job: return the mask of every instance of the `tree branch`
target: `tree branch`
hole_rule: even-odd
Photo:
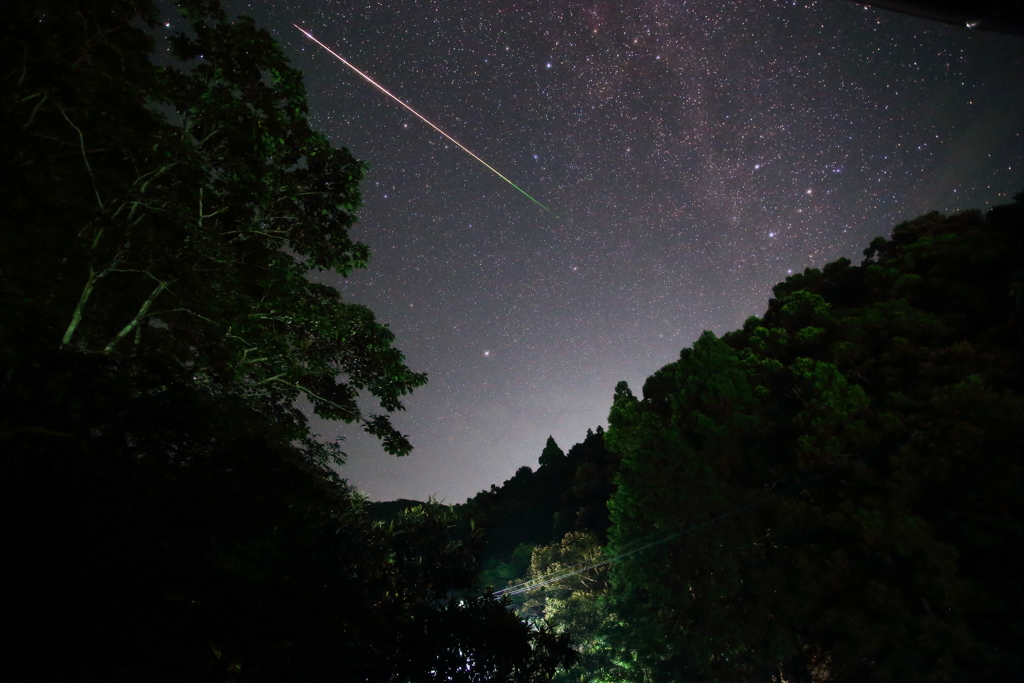
[[[48,94],[43,94],[41,99],[35,106],[32,111],[26,123],[22,126],[22,130],[26,129],[33,123],[35,115],[36,115],[40,107],[45,103],[48,98]]]
[[[165,172],[176,166],[180,162],[171,162],[138,177],[135,182],[136,184],[145,179],[139,192],[144,193],[150,183]]]
[[[110,272],[109,267],[97,274],[90,264],[88,277],[77,304],[72,314],[72,318],[66,330],[61,342],[61,348],[67,346],[70,342],[82,319],[84,308],[95,286],[97,281]]]
[[[281,374],[267,379],[260,382],[257,384],[265,384],[273,381],[291,387],[308,396],[335,407],[344,410],[349,410],[351,409],[338,403],[314,393],[309,389],[298,384],[280,379],[281,376],[286,373]],[[352,421],[357,421],[362,420],[362,414],[358,407],[354,407],[355,416]]]
[[[80,142],[80,146],[83,159],[86,168],[90,176],[94,192],[100,209],[103,210],[104,206],[98,191],[95,177],[89,163],[85,147],[84,137],[81,131],[70,119],[62,107],[58,106],[58,108],[65,119],[78,134]]]
[[[25,433],[40,434],[48,436],[63,437],[71,437],[76,436],[70,432],[64,432],[38,427],[25,426],[6,431],[0,432],[0,440],[6,440],[20,433]]]
[[[108,343],[103,352],[105,354],[109,354],[113,349],[122,339],[133,331],[147,314],[151,306],[155,300],[168,286],[168,282],[158,280],[158,284],[154,289],[131,321]]]

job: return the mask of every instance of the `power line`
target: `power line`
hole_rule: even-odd
[[[915,437],[911,436],[900,441],[853,460],[830,471],[806,481],[797,482],[780,490],[772,492],[766,497],[678,531],[658,540],[649,540],[691,522],[689,520],[665,529],[659,530],[628,544],[623,548],[628,548],[611,557],[594,562],[582,562],[535,578],[493,593],[494,596],[512,596],[531,591],[550,584],[618,561],[624,558],[699,530],[725,519],[778,498],[786,493],[812,485],[866,460],[904,445]],[[936,430],[938,425],[918,434],[923,435]],[[629,548],[640,543],[639,547]]]

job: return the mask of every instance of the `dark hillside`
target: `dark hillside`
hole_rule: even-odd
[[[604,444],[620,463],[608,504],[612,516],[607,543],[583,530],[531,549],[520,582],[562,577],[519,596],[522,615],[572,635],[584,659],[566,680],[1021,681],[1022,453],[1024,449],[1024,398],[1022,312],[1024,198],[1011,205],[946,217],[935,212],[895,226],[890,239],[874,239],[859,266],[845,259],[791,277],[776,286],[766,313],[719,339],[709,332],[646,380],[639,398],[623,382],[617,387]],[[566,568],[597,563],[603,557],[617,560],[579,574],[565,574]]]
[[[536,472],[524,466],[509,480],[469,499],[463,509],[464,515],[483,531],[486,542],[483,559],[483,583],[503,587],[508,580],[522,575],[529,563],[533,547],[559,541],[569,530],[590,530],[605,538],[609,524],[606,502],[613,489],[612,481],[618,460],[604,447],[604,429],[599,426],[596,431],[589,430],[583,442],[575,445],[565,455],[550,436]]]

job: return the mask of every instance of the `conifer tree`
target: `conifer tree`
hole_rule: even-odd
[[[540,456],[539,461],[539,466],[555,466],[561,463],[565,460],[565,454],[557,444],[550,434],[544,448]]]

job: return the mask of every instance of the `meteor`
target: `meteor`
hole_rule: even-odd
[[[551,215],[556,216],[550,209],[541,203],[451,136],[371,78],[307,31],[296,24],[292,24],[302,33],[379,90],[402,106],[465,152],[485,167]]]

